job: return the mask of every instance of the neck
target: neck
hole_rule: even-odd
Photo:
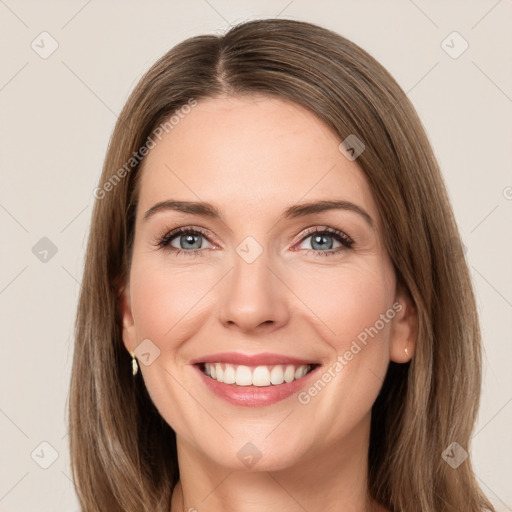
[[[370,500],[367,494],[367,462],[369,435],[369,422],[365,422],[349,438],[341,439],[336,446],[329,445],[322,450],[316,449],[308,456],[302,458],[286,469],[257,471],[257,465],[250,471],[223,467],[198,452],[178,435],[177,440],[180,480],[173,491],[171,512],[191,512],[205,510],[212,512],[254,512],[264,510],[269,512],[286,510],[292,512],[339,511],[341,505],[344,512],[380,512],[385,510]]]

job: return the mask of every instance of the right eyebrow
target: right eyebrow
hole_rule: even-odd
[[[145,222],[152,216],[158,212],[167,210],[171,210],[203,216],[218,219],[221,217],[219,211],[212,205],[208,203],[200,202],[179,201],[171,200],[166,200],[156,204],[146,211],[143,218]]]

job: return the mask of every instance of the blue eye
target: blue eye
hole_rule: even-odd
[[[164,248],[176,255],[197,256],[201,256],[204,254],[203,239],[207,239],[206,233],[196,228],[189,228],[185,227],[176,229],[157,239],[155,244],[160,248]],[[341,231],[331,228],[321,227],[323,228],[316,227],[309,231],[301,240],[301,244],[310,237],[313,249],[302,249],[319,256],[327,256],[336,254],[352,247],[354,243],[350,237]],[[333,239],[342,245],[333,249]],[[175,240],[179,240],[179,248],[172,245]]]
[[[188,255],[197,256],[202,255],[201,247],[202,243],[201,239],[207,237],[204,233],[196,229],[186,228],[179,228],[168,233],[158,241],[158,246],[173,252],[177,255],[186,253]],[[179,240],[179,248],[171,245],[175,239]]]
[[[327,256],[336,254],[343,250],[350,249],[354,243],[350,237],[344,233],[338,230],[330,228],[314,228],[310,233],[301,240],[302,243],[309,238],[311,238],[312,249],[304,249],[318,256]],[[341,246],[337,248],[333,248],[333,242],[329,240],[333,239],[339,242]]]

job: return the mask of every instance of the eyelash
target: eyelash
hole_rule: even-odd
[[[164,249],[174,253],[175,256],[183,255],[192,256],[202,256],[205,249],[187,250],[179,249],[169,246],[170,242],[179,235],[186,234],[201,235],[208,239],[207,233],[199,228],[183,227],[171,231],[162,236],[157,237],[154,241],[154,245],[159,249]],[[313,253],[318,256],[329,256],[334,255],[346,249],[352,248],[354,242],[349,236],[342,232],[333,228],[320,228],[316,227],[308,230],[304,235],[299,242],[300,243],[310,236],[316,234],[327,234],[342,244],[342,247],[325,251],[320,251],[312,249],[301,249]]]

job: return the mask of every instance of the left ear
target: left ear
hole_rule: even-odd
[[[399,363],[406,363],[410,361],[414,353],[417,335],[417,328],[418,322],[417,315],[417,311],[413,301],[408,292],[404,287],[398,284],[393,309],[396,314],[392,321],[389,351],[390,349],[390,360]]]
[[[129,283],[122,286],[119,291],[118,302],[118,309],[119,307],[122,323],[123,331],[122,336],[125,347],[128,351],[133,352],[137,346],[135,325],[131,308],[130,289]]]

